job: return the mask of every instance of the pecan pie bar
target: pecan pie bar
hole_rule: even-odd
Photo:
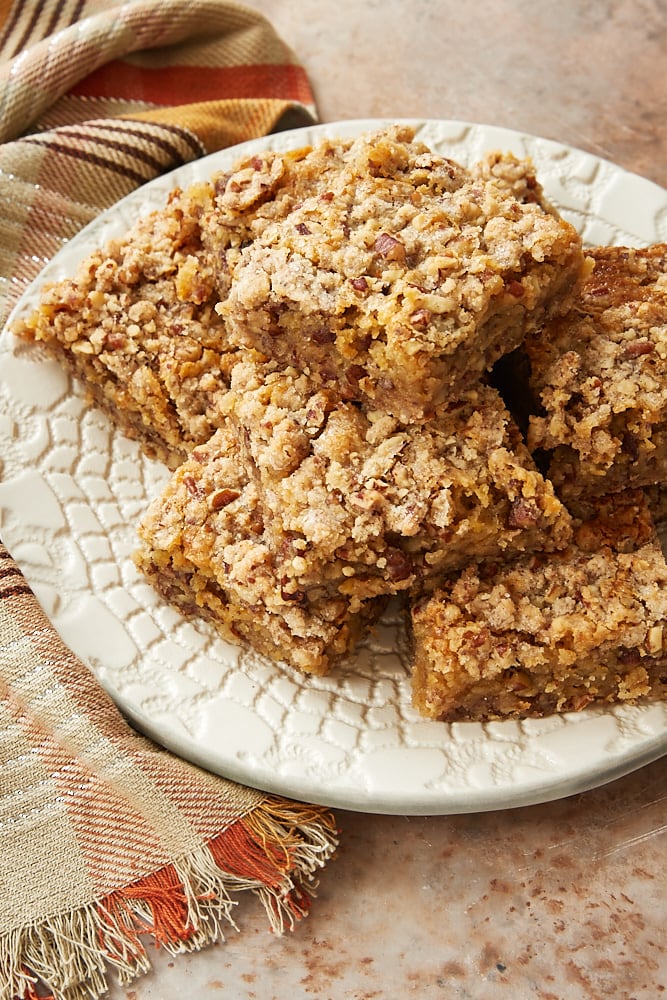
[[[548,316],[565,311],[586,267],[580,239],[574,228],[545,205],[531,165],[495,154],[469,170],[432,152],[406,127],[397,126],[361,137],[339,154],[342,164],[320,178],[321,148],[299,161],[300,175],[314,174],[311,193],[269,223],[247,245],[230,248],[224,258],[229,277],[218,309],[234,339],[284,363],[317,372],[337,383],[340,392],[372,409],[383,409],[407,423],[425,417],[439,403],[461,391]]]
[[[73,278],[60,281],[44,291],[37,309],[14,329],[19,336],[43,343],[83,384],[91,399],[129,436],[139,439],[148,452],[175,467],[195,444],[203,442],[214,432],[218,419],[219,399],[238,351],[228,345],[223,323],[215,311],[214,271],[201,242],[200,216],[212,200],[211,186],[203,184],[186,192],[174,191],[165,207],[139,220],[123,238],[111,242],[84,260]]]
[[[306,673],[323,674],[350,651],[383,609],[381,600],[354,601],[322,580],[296,594],[293,589],[295,548],[279,548],[257,484],[240,459],[238,438],[229,425],[220,429],[206,444],[196,447],[187,461],[174,473],[162,495],[154,500],[140,524],[135,562],[158,592],[184,614],[210,621],[225,639],[236,644],[243,642],[270,658],[287,661]]]
[[[524,347],[530,366],[530,387],[540,409],[530,417],[528,439],[531,450],[541,449],[547,452],[549,475],[560,494],[569,500],[667,480],[667,418],[666,414],[667,358],[667,243],[640,249],[609,247],[590,251],[595,265],[572,312],[547,324],[539,334],[527,338]]]
[[[339,591],[362,600],[378,594],[393,594],[414,586],[429,586],[438,575],[460,567],[473,558],[538,548],[549,550],[566,545],[571,533],[570,517],[547,481],[540,475],[497,393],[487,385],[474,385],[456,401],[442,407],[424,424],[404,425],[379,410],[366,413],[354,404],[339,400],[327,384],[316,389],[311,378],[292,369],[267,371],[265,366],[241,362],[234,370],[225,406],[255,471],[268,510],[278,526],[279,546],[291,549],[297,569],[289,586],[299,591],[330,579]]]
[[[418,601],[411,611],[411,627],[414,645],[413,697],[416,708],[426,716],[447,721],[539,717],[556,712],[575,711],[594,703],[633,702],[644,697],[667,698],[667,566],[642,492],[638,489],[599,500],[595,519],[578,524],[573,541],[565,550],[548,556],[543,553],[522,556],[508,563],[471,565],[429,597]]]

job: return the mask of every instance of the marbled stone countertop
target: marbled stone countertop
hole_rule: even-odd
[[[282,939],[271,935],[259,904],[243,898],[237,908],[238,934],[230,931],[226,941],[195,955],[173,957],[155,951],[153,971],[127,988],[112,987],[111,1000],[213,1000],[219,996],[236,1000],[368,1000],[372,998],[436,1000],[655,1000],[667,993],[667,877],[667,757],[603,787],[551,803],[498,812],[432,817],[395,817],[336,811],[342,839],[338,857],[325,868],[310,916]],[[252,0],[247,4],[264,12],[304,65],[314,86],[321,120],[385,117],[454,118],[519,129],[586,149],[667,187],[667,3],[663,0],[469,0]]]

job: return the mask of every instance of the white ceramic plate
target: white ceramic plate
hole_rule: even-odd
[[[0,452],[4,465],[0,489],[0,533],[62,637],[92,670],[131,720],[155,740],[196,763],[252,786],[319,803],[358,810],[412,814],[439,814],[484,810],[545,801],[598,785],[649,762],[667,751],[667,704],[611,708],[528,722],[439,724],[420,719],[410,707],[409,669],[401,629],[391,615],[352,661],[328,678],[307,678],[219,640],[205,624],[187,622],[155,596],[131,563],[137,520],[168,475],[162,466],[148,460],[96,410],[86,406],[81,389],[33,347],[19,343],[5,330],[0,339]],[[419,137],[440,152],[466,163],[495,148],[531,156],[548,196],[591,244],[642,244],[667,240],[667,191],[588,153],[513,131],[449,121],[416,122]],[[282,149],[379,127],[387,122],[363,121],[336,123],[283,133],[227,150],[185,166],[141,188],[94,221],[57,255],[19,303],[18,310],[31,309],[44,282],[72,274],[78,261],[101,243],[127,229],[138,215],[161,205],[169,191],[229,167],[239,156],[271,146]]]

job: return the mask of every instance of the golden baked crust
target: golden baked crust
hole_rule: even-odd
[[[583,273],[584,259],[579,236],[572,227],[544,205],[531,165],[495,154],[469,170],[428,150],[409,128],[398,126],[360,138],[337,155],[342,162],[335,171],[320,175],[321,151],[299,162],[300,175],[311,178],[312,193],[272,221],[245,246],[227,251],[228,292],[218,308],[236,340],[284,363],[308,369],[336,382],[339,393],[370,408],[385,410],[405,422],[424,418],[444,399],[454,395],[489,368],[499,356],[513,349],[545,316],[566,310]]]
[[[590,251],[595,266],[570,314],[549,323],[539,333],[526,339],[524,347],[530,362],[530,385],[542,409],[530,418],[528,437],[530,449],[548,451],[549,474],[561,496],[572,499],[660,482],[667,478],[667,421],[665,414],[667,375],[667,244],[660,244],[641,249],[606,247]]]
[[[285,660],[306,673],[323,674],[347,654],[384,608],[380,599],[352,603],[350,598],[322,584],[296,594],[288,585],[293,572],[293,551],[275,545],[275,533],[255,479],[240,459],[238,439],[229,425],[221,427],[208,442],[194,449],[190,458],[177,469],[162,494],[154,500],[139,525],[139,546],[134,556],[136,564],[163,597],[186,615],[208,620],[227,641],[242,642],[275,660]]]
[[[646,697],[667,697],[667,568],[642,491],[628,491],[598,501],[596,518],[578,525],[572,545],[548,557],[541,553],[523,556],[508,563],[470,566],[431,597],[418,602],[412,609],[411,626],[415,650],[413,681],[414,704],[423,715],[448,721],[538,717],[555,712],[576,711],[594,703],[633,702]]]
[[[342,576],[341,589],[360,598],[428,585],[432,579],[475,558],[537,548],[548,550],[565,546],[570,537],[570,518],[551,487],[538,472],[498,394],[488,386],[475,384],[460,399],[440,408],[426,424],[406,425],[379,411],[364,412],[352,403],[339,401],[329,386],[314,388],[311,378],[292,369],[267,370],[266,366],[249,363],[236,366],[226,407],[255,471],[266,505],[284,537],[300,541],[299,565],[310,587],[330,574]]]
[[[176,467],[192,446],[209,438],[217,426],[220,397],[238,352],[228,345],[223,324],[215,311],[214,267],[201,243],[200,217],[211,203],[213,191],[207,183],[185,192],[173,191],[166,206],[139,220],[123,238],[115,240],[83,261],[74,277],[57,283],[46,290],[37,309],[14,329],[18,336],[43,343],[83,384],[88,394],[128,436],[139,439],[147,452]]]

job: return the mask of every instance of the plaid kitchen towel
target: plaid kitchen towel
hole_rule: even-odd
[[[174,952],[198,948],[215,939],[232,919],[233,894],[250,889],[264,902],[272,927],[281,930],[307,911],[316,873],[336,851],[336,829],[330,811],[270,796],[215,777],[171,755],[130,729],[87,669],[63,643],[40,608],[15,562],[0,542],[0,998],[51,996],[68,1000],[101,995],[111,969],[125,982],[148,967],[146,936]],[[259,14],[223,0],[137,0],[111,7],[106,0],[0,0],[0,310],[2,322],[25,287],[56,250],[99,212],[143,182],[186,161],[276,129],[313,121],[313,99],[304,72],[267,22]]]

